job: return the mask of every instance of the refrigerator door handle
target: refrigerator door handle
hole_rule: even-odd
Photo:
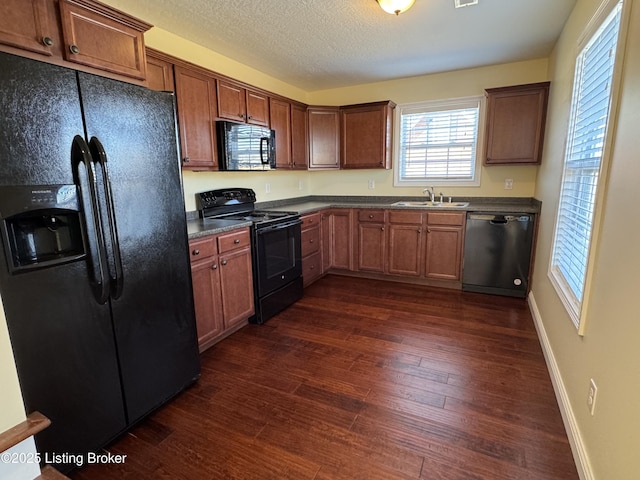
[[[95,177],[92,171],[92,161],[87,144],[83,137],[76,135],[72,141],[71,157],[75,182],[79,190],[85,227],[85,237],[88,253],[88,260],[87,264],[91,289],[97,302],[101,304],[106,303],[109,293],[109,286],[104,274],[107,270],[106,254],[102,232],[101,220],[98,214],[98,200],[96,194]]]
[[[108,251],[113,257],[109,263],[109,271],[111,287],[111,298],[118,299],[122,294],[124,283],[124,278],[116,220],[111,185],[110,177],[108,169],[108,160],[106,152],[101,142],[95,137],[91,137],[89,144],[93,161],[100,166],[103,194],[106,204],[106,218],[103,223],[107,232]]]

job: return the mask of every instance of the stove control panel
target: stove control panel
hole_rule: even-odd
[[[252,189],[244,188],[230,188],[226,189],[221,189],[202,192],[196,194],[196,202],[197,208],[201,211],[207,209],[222,207],[233,205],[244,205],[251,206],[256,200],[256,194]]]

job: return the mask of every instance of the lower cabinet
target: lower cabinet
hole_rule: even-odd
[[[428,212],[427,217],[427,235],[426,250],[425,277],[436,280],[443,280],[460,281],[462,270],[462,255],[464,228],[466,217],[464,213],[454,212]]]
[[[302,221],[301,231],[301,245],[302,265],[303,283],[305,287],[317,280],[323,274],[322,261],[322,256],[321,225],[322,227],[321,213],[314,213],[300,217]]]
[[[252,266],[249,229],[245,228],[192,240],[189,244],[190,248],[191,268],[199,348],[201,352],[247,323],[248,319],[254,312]]]
[[[384,210],[359,210],[357,213],[357,232],[356,236],[358,244],[357,247],[357,270],[381,273],[385,273],[385,264],[387,252],[387,236],[385,226],[385,222],[386,214]]]
[[[422,274],[422,264],[424,256],[423,252],[424,248],[423,243],[423,213],[404,210],[390,210],[388,213],[388,232],[389,240],[388,263],[388,274],[405,276],[418,277]]]

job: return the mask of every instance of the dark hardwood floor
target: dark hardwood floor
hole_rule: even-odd
[[[123,465],[92,465],[72,474],[73,479],[290,479],[301,480],[358,479],[377,480],[410,479],[450,480],[465,479],[507,480],[574,479],[578,477],[535,329],[525,300],[339,276],[328,276],[306,289],[304,299],[261,326],[249,325],[202,354],[202,375],[197,384],[154,413],[108,448],[109,452],[128,455]]]

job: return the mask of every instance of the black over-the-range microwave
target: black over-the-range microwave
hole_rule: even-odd
[[[227,171],[266,170],[276,169],[275,142],[275,131],[265,127],[225,121],[216,121],[218,145],[219,169]]]

